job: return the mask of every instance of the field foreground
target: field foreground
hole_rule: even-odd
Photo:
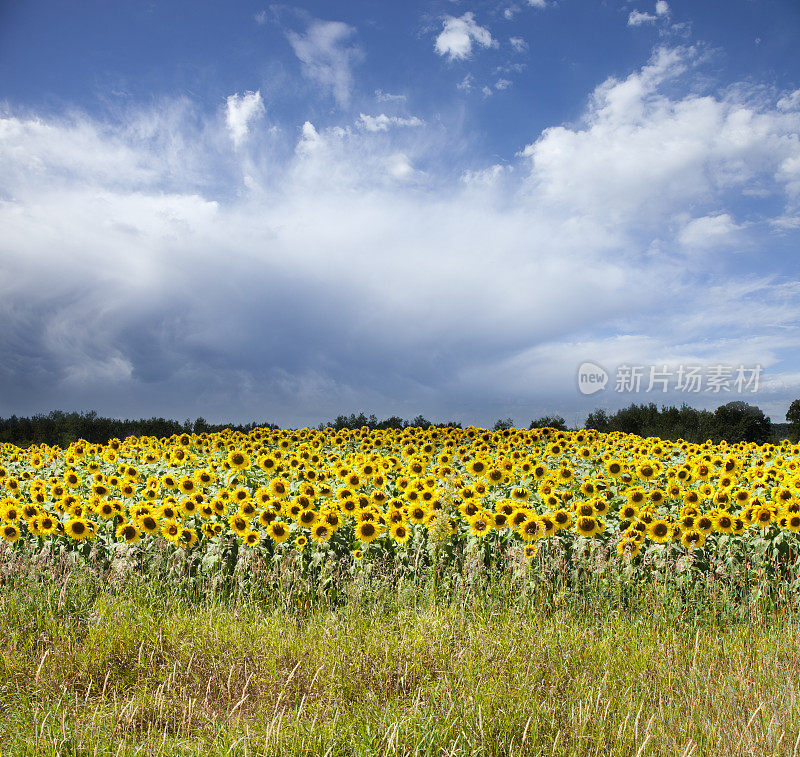
[[[409,428],[398,431],[273,430],[87,442],[61,447],[0,448],[0,752],[8,754],[522,755],[793,755],[800,751],[800,643],[800,445],[694,444],[586,431]]]
[[[198,597],[174,587],[129,583],[113,587],[101,573],[77,568],[49,578],[7,574],[0,599],[0,738],[3,754],[320,754],[795,755],[800,741],[800,633],[795,613],[754,608],[749,623],[707,611],[688,613],[673,596],[648,594],[621,611],[597,593],[589,603],[573,599],[547,611],[534,601],[510,603],[501,588],[451,602],[433,602],[429,595],[355,594],[338,606],[265,605],[241,595],[225,598]]]

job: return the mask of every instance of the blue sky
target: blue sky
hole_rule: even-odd
[[[800,4],[784,1],[679,2],[596,2],[569,0],[302,3],[84,2],[2,2],[0,8],[0,332],[0,414],[91,408],[110,415],[263,419],[298,426],[356,410],[482,423],[510,415],[519,425],[551,411],[578,422],[594,407],[653,401],[712,407],[734,398],[754,402],[779,421],[800,390],[798,244],[800,233]],[[664,393],[615,391],[615,374],[624,365],[666,368],[675,379],[684,366],[761,367],[759,390],[687,393],[672,383]],[[611,376],[607,389],[588,396],[578,391],[577,367],[589,360]]]

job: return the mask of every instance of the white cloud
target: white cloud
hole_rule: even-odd
[[[480,26],[475,20],[473,12],[468,12],[459,17],[445,16],[442,32],[436,38],[434,48],[439,55],[447,56],[449,60],[461,60],[471,57],[473,42],[483,47],[496,47],[497,43],[492,37],[488,29]]]
[[[505,79],[499,79],[495,84],[495,90],[504,90],[509,88],[512,84],[511,80]]]
[[[268,16],[266,10],[261,10],[254,15],[254,19],[258,25],[265,25],[268,20]]]
[[[406,102],[407,96],[403,94],[394,94],[385,92],[378,88],[375,92],[376,101],[377,100],[380,102]]]
[[[488,85],[484,85],[481,91],[484,96],[484,97],[488,97],[492,95],[493,91]]]
[[[637,10],[633,10],[629,15],[627,24],[634,27],[654,23],[660,18],[665,18],[669,16],[670,10],[667,0],[657,0],[655,7],[655,15],[645,12],[641,12]]]
[[[515,52],[521,53],[526,51],[529,47],[527,42],[523,38],[519,37],[510,37],[509,42]]]
[[[644,12],[640,12],[634,9],[629,15],[627,23],[628,26],[640,26],[646,23],[653,23],[657,20],[657,16]]]
[[[797,89],[781,98],[778,100],[777,105],[778,109],[782,111],[789,111],[800,110],[800,89]]]
[[[504,9],[503,15],[506,20],[512,20],[516,14],[520,12],[520,6],[513,4]],[[527,0],[527,5],[530,7],[534,7],[540,9],[544,9],[548,7],[548,3],[547,0]]]
[[[485,169],[479,170],[467,170],[462,173],[461,181],[468,185],[475,185],[487,187],[492,187],[513,172],[513,166],[501,164],[495,164]]]
[[[359,127],[371,132],[386,131],[393,127],[410,127],[421,126],[425,123],[416,116],[408,117],[396,117],[383,114],[376,116],[367,115],[362,113],[359,117],[358,122]]]
[[[302,71],[305,76],[331,92],[339,106],[345,107],[349,104],[353,83],[351,65],[361,57],[360,50],[355,46],[348,46],[347,43],[355,32],[354,28],[342,22],[314,20],[303,35],[293,32],[288,32],[287,37],[295,53],[302,65]]]
[[[693,219],[682,228],[678,236],[680,244],[689,248],[702,249],[717,246],[721,244],[730,243],[736,233],[744,227],[736,224],[727,212]]]
[[[759,273],[772,268],[773,243],[800,232],[790,190],[800,149],[800,113],[769,104],[746,88],[697,95],[687,83],[697,58],[691,49],[661,50],[639,71],[598,84],[578,125],[554,126],[533,139],[514,165],[470,165],[462,135],[423,123],[412,129],[318,128],[309,122],[294,126],[296,142],[287,152],[265,137],[235,151],[227,124],[186,107],[159,108],[106,123],[83,115],[40,118],[13,112],[0,116],[0,266],[14,275],[0,277],[0,414],[94,405],[101,412],[240,420],[256,417],[291,424],[315,423],[350,409],[492,422],[510,396],[524,419],[543,403],[563,413],[588,409],[574,389],[574,371],[582,360],[670,365],[685,360],[761,363],[774,372],[768,401],[776,407],[797,395],[800,342],[800,283]],[[742,191],[755,186],[770,190],[773,213],[752,226],[734,220]],[[744,235],[760,253],[757,261],[741,255],[735,269],[724,264]],[[703,254],[686,255],[689,245],[702,246]]]
[[[406,155],[402,153],[397,153],[391,156],[387,162],[387,167],[390,175],[394,178],[400,180],[408,180],[414,178],[417,173]]]
[[[794,173],[787,169],[800,153],[800,143],[794,135],[800,132],[800,114],[764,110],[761,102],[691,94],[673,100],[661,91],[664,84],[673,84],[694,63],[697,56],[693,48],[659,49],[648,65],[623,80],[611,78],[595,89],[582,128],[551,127],[522,152],[531,160],[531,187],[560,205],[571,207],[582,213],[616,222],[645,224],[667,217],[675,208],[690,202],[710,203],[725,193],[737,192],[758,182],[776,183],[784,193],[793,186]]]
[[[228,97],[226,103],[226,122],[235,146],[239,146],[249,133],[250,124],[259,116],[265,113],[264,105],[259,91],[248,91],[243,95],[235,94]]]
[[[460,90],[468,92],[471,91],[474,85],[474,76],[468,73],[464,77],[456,86]]]

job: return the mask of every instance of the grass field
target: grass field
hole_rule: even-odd
[[[590,431],[445,429],[392,431],[274,430],[118,440],[60,448],[0,446],[0,742],[3,755],[197,754],[336,755],[793,755],[800,751],[800,445],[693,444]]]
[[[545,601],[538,592],[521,595],[507,580],[491,580],[480,589],[434,602],[429,586],[411,584],[389,592],[379,582],[353,582],[335,605],[301,603],[291,591],[267,602],[240,591],[230,595],[192,589],[178,582],[112,578],[108,573],[62,564],[5,570],[0,597],[0,738],[4,754],[149,754],[706,755],[795,755],[800,747],[800,623],[789,607],[751,600],[748,617],[737,616],[725,597],[679,596],[673,588],[641,587],[621,598],[597,585]]]

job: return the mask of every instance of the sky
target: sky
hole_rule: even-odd
[[[743,399],[781,422],[800,385],[800,2],[784,0],[699,0],[437,0],[398,2],[161,2],[0,0],[0,416],[85,409],[115,417],[205,418],[215,422],[273,421],[287,428],[313,425],[351,411],[487,425],[509,416],[518,426],[554,412],[579,425],[591,410],[647,402],[712,408]]]

